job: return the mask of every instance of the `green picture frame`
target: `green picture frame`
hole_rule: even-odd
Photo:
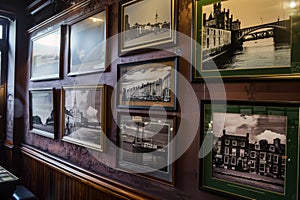
[[[300,24],[299,7],[290,8],[287,2],[281,1],[275,2],[270,0],[264,1],[251,1],[243,2],[236,0],[223,1],[213,0],[206,0],[196,1],[192,1],[194,7],[193,11],[194,23],[193,65],[191,68],[191,80],[195,82],[202,82],[206,78],[214,79],[233,80],[267,78],[294,78],[299,77],[300,67],[300,57],[298,56],[300,52],[300,40],[299,42]]]
[[[205,146],[206,150],[200,151],[199,158],[200,165],[199,182],[199,189],[217,192],[241,199],[298,199],[299,163],[299,103],[264,102],[256,101],[215,101],[203,100],[201,103],[201,143],[201,149]]]

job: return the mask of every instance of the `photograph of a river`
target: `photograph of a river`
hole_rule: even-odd
[[[281,66],[279,67],[286,66],[290,66],[290,56],[291,50],[290,45],[286,44],[287,45],[281,45],[275,46],[272,38],[262,39],[264,40],[252,41],[244,42],[242,50],[236,50],[233,54],[231,58],[225,63],[218,65],[219,68],[226,69],[232,69],[255,68],[265,67],[269,66],[272,67]]]

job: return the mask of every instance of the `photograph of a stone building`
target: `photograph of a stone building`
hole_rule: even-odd
[[[284,116],[247,115],[232,113],[213,113],[213,132],[215,145],[212,152],[212,176],[215,178],[248,185],[280,193],[284,193],[285,168],[286,158],[285,154],[286,142],[286,117]],[[225,116],[224,127],[218,126],[218,121]]]
[[[255,7],[256,16],[249,17],[247,9],[259,3],[257,0],[246,2],[249,6],[241,5],[240,1],[234,0],[225,1],[203,6],[202,33],[202,70],[225,69],[238,69],[270,67],[281,67],[290,65],[290,37],[291,21],[289,17],[289,13],[285,13],[282,3],[279,2],[275,8],[264,11],[264,7]],[[275,2],[268,0],[271,5]],[[278,13],[284,13],[279,15]]]

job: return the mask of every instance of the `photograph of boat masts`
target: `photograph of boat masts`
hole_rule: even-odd
[[[123,149],[120,160],[122,166],[122,161],[131,163],[137,165],[151,168],[155,169],[159,168],[163,171],[167,171],[167,165],[169,160],[169,156],[170,150],[168,146],[173,130],[173,124],[172,120],[167,119],[155,118],[151,117],[151,119],[147,117],[137,116],[122,115],[120,125],[121,132],[120,133],[120,140],[122,149]],[[164,168],[160,168],[161,165]]]
[[[290,37],[291,23],[290,14],[281,0],[274,0],[258,1],[260,0],[247,1],[229,0],[203,6],[202,35],[202,70],[213,70],[220,69],[225,70],[253,68],[280,67],[290,67],[291,41]]]

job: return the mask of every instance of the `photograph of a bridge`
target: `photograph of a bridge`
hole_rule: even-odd
[[[284,75],[295,71],[292,67],[300,61],[292,56],[299,49],[299,45],[295,38],[295,33],[291,31],[299,27],[299,17],[297,18],[295,14],[298,9],[289,7],[288,3],[280,0],[270,1],[272,0],[261,1],[257,0],[251,1],[240,1],[236,0],[222,1],[211,0],[206,2],[196,1],[196,31],[196,39],[200,47],[196,47],[195,56],[197,69],[194,73],[193,77],[214,76],[218,76],[217,71],[223,77],[245,77],[277,75]]]
[[[284,9],[281,1],[277,1],[274,7],[274,1],[254,2],[256,1],[246,1],[242,3],[237,0],[229,0],[229,1],[214,3],[203,7],[203,16],[202,59],[202,70],[212,70],[216,65],[218,69],[233,69],[256,68],[271,66],[290,66],[290,39],[291,21],[288,14]],[[251,9],[255,4],[255,9]]]

